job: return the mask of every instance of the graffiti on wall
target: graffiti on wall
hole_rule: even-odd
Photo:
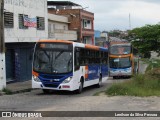
[[[46,0],[5,0],[5,4],[9,5],[20,6],[18,7],[23,7],[31,9],[40,9],[44,8],[44,7]]]

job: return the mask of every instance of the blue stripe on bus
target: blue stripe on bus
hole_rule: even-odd
[[[54,85],[58,87],[66,78],[73,76],[73,73],[69,73],[67,74],[39,74],[39,78],[44,86],[47,86],[45,85],[49,86],[53,86]]]
[[[97,65],[88,65],[88,78],[84,80],[88,81],[91,80],[99,79],[100,75],[99,77],[100,73],[102,73],[102,77],[107,77],[108,75],[108,66],[106,65],[101,65],[103,66]]]
[[[107,77],[108,75],[108,66],[106,65],[102,65],[101,68],[102,77]]]
[[[99,50],[102,51],[108,51],[108,49],[106,48],[100,47]]]

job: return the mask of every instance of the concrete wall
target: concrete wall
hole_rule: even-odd
[[[69,28],[70,30],[74,30],[81,29],[81,25],[80,10],[78,9],[73,9],[59,10],[54,10],[50,9],[47,11],[51,14],[53,14],[62,15],[68,17],[68,20],[72,23],[69,24]]]
[[[68,30],[68,24],[56,22],[54,21],[49,21],[49,29],[48,30],[49,38],[57,39],[66,40],[72,40],[76,41],[77,39],[77,32],[75,31]]]
[[[6,87],[6,73],[5,70],[6,72],[5,67],[5,54],[4,53],[0,53],[0,90],[1,90]]]
[[[13,12],[14,14],[14,28],[5,28],[5,41],[6,43],[15,42],[35,42],[40,39],[48,38],[48,17],[47,4],[47,0],[5,0],[5,11],[8,12]],[[19,29],[19,24],[18,15],[20,14],[24,14],[28,15],[29,18],[34,18],[38,16],[39,17],[44,17],[45,19],[45,30],[37,30],[37,29],[32,27],[28,27],[28,29]]]
[[[49,20],[48,25],[49,23],[48,30],[49,38],[57,39],[68,40],[72,40],[76,41],[77,39],[77,32],[72,30],[68,30],[68,26],[70,23],[68,21],[68,17],[61,16],[52,14],[48,14],[48,18]]]
[[[48,14],[48,19],[51,20],[63,23],[68,23],[69,21],[68,22],[68,17],[58,15],[52,14]]]
[[[55,34],[54,34],[56,39],[69,40],[77,41],[77,32],[76,31],[62,30],[55,30]]]

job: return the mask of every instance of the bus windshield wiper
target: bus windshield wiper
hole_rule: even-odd
[[[63,50],[59,52],[58,55],[55,56],[55,60],[54,58],[53,60],[53,54],[52,57],[52,62],[51,65],[52,67],[51,71],[55,70],[54,69],[53,66],[56,64],[56,60],[61,56],[64,51]],[[53,61],[54,60],[54,63]]]
[[[61,51],[55,58],[55,60],[59,58],[64,51]]]

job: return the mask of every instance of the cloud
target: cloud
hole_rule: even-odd
[[[97,19],[101,21],[106,21],[106,25],[105,23],[104,26],[106,28],[108,28],[108,30],[113,29],[120,29],[124,30],[129,29],[129,12],[131,16],[131,22],[132,28],[143,26],[146,24],[155,24],[159,22],[160,20],[160,13],[159,15],[160,8],[160,4],[156,4],[152,2],[151,3],[149,2],[140,1],[134,0],[136,1],[129,1],[116,3],[119,5],[116,9],[111,9],[110,12],[106,13],[102,16],[107,16],[105,17],[100,16],[102,15],[98,15],[98,19],[96,15],[95,13],[95,20],[96,20]],[[99,27],[99,23],[96,23],[96,21],[95,22],[95,28],[100,29],[102,29]],[[104,8],[107,9],[107,8],[108,7]]]
[[[102,30],[108,30],[119,29],[124,30],[129,29],[129,12],[131,16],[131,22],[132,28],[143,26],[146,24],[155,24],[159,22],[160,22],[160,0],[71,0],[71,1],[79,4],[83,6],[81,7],[90,7],[86,9],[86,10],[94,13],[95,17],[94,24],[95,22],[95,29]]]

